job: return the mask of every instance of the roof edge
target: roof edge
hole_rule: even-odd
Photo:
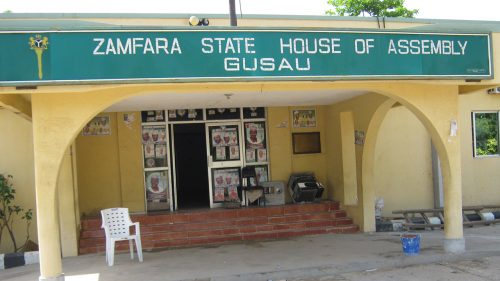
[[[229,14],[215,14],[187,13],[170,14],[162,13],[0,13],[0,19],[77,19],[100,18],[163,18],[167,19],[188,18],[193,15],[200,17],[217,18],[228,18]],[[238,19],[278,19],[301,20],[319,20],[350,21],[372,21],[374,17],[335,16],[325,15],[276,15],[249,14],[247,15],[237,15]],[[431,24],[442,23],[453,23],[458,22],[481,23],[500,24],[500,21],[465,20],[457,19],[437,19],[415,18],[387,18],[386,16],[385,21],[392,22],[421,23]]]

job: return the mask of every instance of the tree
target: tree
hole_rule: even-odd
[[[404,7],[405,0],[328,0],[328,3],[333,6],[336,10],[329,10],[325,13],[329,15],[348,16],[364,16],[367,14],[374,17],[396,17],[413,18],[418,13],[418,9],[411,10]]]
[[[27,244],[29,240],[29,230],[33,214],[31,209],[25,210],[19,206],[14,204],[15,194],[16,192],[11,182],[13,176],[0,174],[0,244],[2,240],[2,234],[5,228],[6,229],[10,237],[13,244],[14,250],[16,252],[24,249]],[[14,224],[13,226],[15,216],[21,216],[21,219],[26,220],[26,239],[22,245],[18,247],[17,241],[16,241],[14,233]]]
[[[498,154],[499,150],[498,143],[499,132],[498,113],[474,113],[475,129],[476,155],[494,155]]]

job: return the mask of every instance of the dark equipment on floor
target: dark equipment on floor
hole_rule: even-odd
[[[311,202],[320,201],[323,193],[324,189],[323,185],[317,181],[313,173],[300,173],[296,174],[292,174],[289,179],[288,186],[293,202],[297,203],[300,202]]]

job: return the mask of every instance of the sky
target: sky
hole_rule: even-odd
[[[6,0],[0,0],[0,12],[9,10],[16,13],[177,13],[198,15],[209,14],[227,14],[229,9],[229,0],[142,0],[138,1],[122,0]],[[447,19],[483,20],[491,20],[500,21],[500,0],[406,0],[406,7],[419,10],[418,18]],[[326,10],[333,7],[327,4],[327,0],[235,0],[237,13],[248,14],[299,15],[324,15]]]

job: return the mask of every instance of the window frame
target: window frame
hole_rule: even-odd
[[[500,157],[500,111],[496,110],[479,110],[477,111],[472,111],[471,113],[472,125],[472,134],[473,154],[473,158],[485,158]],[[486,113],[493,113],[497,114],[497,152],[496,154],[486,155],[478,155],[477,152],[476,131],[476,114],[483,114]]]

